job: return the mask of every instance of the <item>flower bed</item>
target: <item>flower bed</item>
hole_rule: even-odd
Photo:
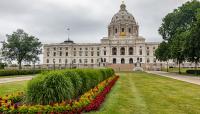
[[[114,76],[100,83],[94,88],[85,93],[77,99],[73,100],[67,100],[60,103],[51,103],[48,105],[33,105],[22,103],[22,100],[25,94],[24,93],[20,93],[15,95],[5,96],[7,97],[0,98],[0,114],[3,113],[8,114],[6,113],[19,114],[28,114],[26,113],[33,114],[40,114],[44,113],[57,114],[79,114],[82,112],[88,112],[93,110],[97,110],[105,99],[105,97],[111,89],[119,77],[120,76]]]

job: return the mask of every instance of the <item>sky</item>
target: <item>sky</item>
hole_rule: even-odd
[[[114,14],[118,12],[120,8],[121,0],[0,0],[0,41],[5,40],[6,38],[6,34],[11,34],[19,28],[22,29],[29,34],[39,38],[41,42],[45,44],[52,43],[60,43],[67,39],[68,35],[67,28],[70,27],[70,39],[78,43],[92,43],[94,42],[99,43],[100,39],[107,36],[107,28]],[[140,35],[146,38],[146,41],[153,42],[158,42],[162,41],[161,36],[157,32],[160,25],[161,25],[162,19],[167,13],[172,12],[174,8],[176,8],[188,0],[125,0],[125,3],[129,12],[133,14],[140,27]]]

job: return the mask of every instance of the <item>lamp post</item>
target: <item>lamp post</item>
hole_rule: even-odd
[[[33,65],[34,73],[35,75],[35,66],[36,60],[37,59],[33,58],[33,63],[34,67]]]
[[[53,65],[55,71],[55,59],[53,59],[53,61],[54,67]]]

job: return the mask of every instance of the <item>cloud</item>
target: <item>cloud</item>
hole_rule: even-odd
[[[71,27],[70,35],[71,39],[77,42],[100,42],[101,37],[107,36],[107,27],[112,17],[119,9],[120,1],[112,0],[58,0],[19,0],[15,1],[11,0],[0,0],[0,34],[1,40],[4,39],[6,34],[10,34],[18,28],[22,28],[28,33],[37,37],[44,43],[49,43],[62,42],[67,39],[67,27]],[[175,8],[179,6],[187,0],[126,0],[126,3],[128,11],[133,14],[140,26],[140,35],[144,36],[147,41],[160,41],[162,40],[157,31],[161,23],[162,19],[167,13],[172,11]]]

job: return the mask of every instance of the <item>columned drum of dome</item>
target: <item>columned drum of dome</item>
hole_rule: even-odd
[[[126,10],[126,6],[123,2],[123,4],[121,4],[119,12],[114,15],[111,21],[109,26],[108,27],[108,33],[110,38],[118,38],[126,36],[127,37],[135,36],[138,37],[139,27],[135,20],[135,19],[132,14],[131,14]]]

